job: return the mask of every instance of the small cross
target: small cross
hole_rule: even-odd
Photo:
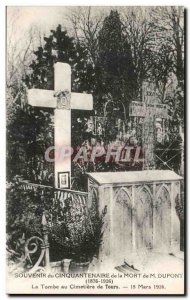
[[[93,98],[91,94],[79,93],[75,93],[71,92],[71,68],[69,64],[57,62],[54,66],[54,90],[30,89],[28,91],[28,102],[31,106],[49,108],[54,108],[54,143],[56,149],[67,146],[67,147],[71,147],[71,109],[84,110],[93,110]],[[59,187],[59,173],[68,173],[69,181],[70,184],[71,173],[71,157],[66,157],[62,160],[55,160],[55,165],[54,169],[55,175],[55,187]],[[68,187],[70,187],[69,183]]]

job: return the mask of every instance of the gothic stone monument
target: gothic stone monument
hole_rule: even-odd
[[[171,253],[179,250],[180,234],[180,223],[175,208],[175,199],[180,196],[180,181],[182,178],[172,171],[152,170],[144,170],[144,171],[94,173],[88,173],[88,184],[90,200],[96,199],[95,194],[98,195],[98,205],[100,213],[107,205],[107,213],[104,220],[103,239],[99,255],[99,262],[108,262],[110,266],[114,266],[121,265],[124,261],[131,262],[131,256],[137,251],[140,255],[145,251],[152,251],[164,253]]]

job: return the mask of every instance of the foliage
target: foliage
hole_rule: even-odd
[[[75,42],[73,38],[68,36],[67,31],[63,30],[59,24],[56,30],[51,30],[51,33],[49,37],[44,37],[44,46],[39,47],[37,51],[34,52],[35,58],[30,65],[31,70],[30,74],[27,74],[24,80],[27,86],[31,88],[54,89],[54,69],[53,67],[56,62],[60,62],[69,63],[72,67],[72,90],[74,91],[83,92],[88,90],[91,82],[89,82],[93,76],[93,70],[87,58],[87,51],[83,45]]]
[[[168,69],[166,76],[164,78],[161,70],[161,77],[158,73],[157,77],[157,81],[159,80],[163,82],[163,78],[166,84],[167,78],[169,81],[169,73],[171,72],[176,76],[177,85],[174,90],[174,96],[172,100],[171,111],[177,116],[174,116],[173,120],[178,119],[179,124],[183,126],[184,118],[184,67],[185,69],[184,60],[184,51],[185,47],[184,34],[184,8],[179,6],[180,7],[171,6],[173,7],[160,7],[152,10],[153,14],[152,31],[155,35],[159,37],[157,40],[157,51],[156,60],[159,60],[163,67],[162,70]],[[176,109],[172,109],[173,106]]]
[[[148,8],[142,7],[129,7],[123,11],[121,9],[121,17],[123,25],[123,30],[126,40],[127,40],[131,50],[132,59],[134,68],[135,80],[135,87],[133,93],[133,98],[141,100],[142,96],[142,82],[148,80],[152,80],[152,71],[154,71],[154,67],[152,67],[153,63],[155,60],[154,54],[152,46],[155,42],[155,38],[152,34],[152,27],[150,23],[151,17],[151,13]]]
[[[123,100],[126,106],[130,103],[128,102],[127,104],[126,99],[131,99],[135,88],[135,84],[136,80],[134,72],[134,68],[130,46],[128,42],[123,33],[123,28],[118,11],[111,11],[109,16],[104,19],[103,25],[99,33],[98,42],[99,40],[99,63],[101,70],[100,77],[101,75],[101,81],[99,85],[99,89],[105,95],[109,93],[113,96],[114,101]]]
[[[52,145],[53,135],[53,130],[51,112],[52,111],[48,110],[36,109],[28,105],[26,105],[23,107],[16,105],[11,121],[7,125],[7,178],[10,182],[15,175],[21,175],[25,179],[29,179],[34,182],[37,182],[43,184],[53,184],[53,173],[48,166],[44,158],[45,152],[48,147]]]
[[[165,101],[165,98],[167,90],[167,86],[173,66],[172,57],[170,46],[165,44],[161,44],[155,51],[154,49],[154,54],[151,58],[155,61],[152,62],[152,68],[151,72],[155,83],[160,93],[162,102],[163,101]],[[159,67],[162,65],[162,68]]]
[[[8,189],[7,196],[7,228],[6,232],[7,232],[8,239],[7,243],[10,248],[15,250],[18,246],[17,244],[20,238],[24,235],[26,239],[34,235],[41,236],[41,225],[42,215],[43,211],[51,211],[53,197],[51,192],[46,191],[46,195],[42,196],[41,190],[34,191],[30,190],[24,191],[19,182],[21,178],[17,175]]]
[[[91,207],[87,211],[84,207],[84,210],[79,207],[78,208],[72,206],[70,199],[66,199],[63,214],[56,223],[52,226],[51,233],[52,238],[54,238],[57,243],[63,246],[63,253],[66,258],[71,258],[78,262],[82,262],[91,261],[95,255],[97,257],[102,238],[103,220],[106,213],[106,207],[102,212],[100,216],[97,208],[97,199],[94,199]]]
[[[42,237],[42,216],[44,212],[48,223],[50,247],[51,247],[50,256],[51,260],[56,260],[66,258],[72,258],[76,260],[91,260],[93,256],[98,254],[98,250],[101,243],[102,233],[103,219],[106,212],[105,208],[99,216],[97,205],[97,199],[93,197],[92,205],[89,210],[87,207],[82,207],[77,198],[74,200],[76,205],[73,205],[71,198],[67,198],[64,202],[64,208],[59,200],[55,200],[53,189],[45,189],[39,188],[36,192],[32,190],[23,190],[20,184],[21,177],[16,176],[7,193],[7,244],[8,248],[13,250],[22,254],[24,243],[27,239],[35,235],[36,236]]]

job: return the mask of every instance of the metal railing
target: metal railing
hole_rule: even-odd
[[[55,188],[51,186],[42,185],[29,182],[27,180],[23,181],[20,181],[20,185],[22,189],[26,191],[27,190],[38,191],[40,190],[42,195],[45,195],[45,191],[49,191],[53,192],[53,195],[54,201],[59,201],[63,208],[65,200],[69,199],[71,203],[71,204],[74,208],[76,206],[81,208],[79,209],[85,210],[87,206],[88,194],[87,192],[82,192],[74,190],[66,189]]]
[[[65,206],[69,204],[72,208],[72,210],[79,212],[83,215],[88,213],[88,208],[87,204],[88,198],[88,193],[67,189],[53,188],[55,187],[28,182],[27,180],[23,180],[19,182],[19,186],[22,191],[36,193],[36,196],[40,195],[41,202],[47,202],[51,200],[52,207],[48,212],[49,218],[46,217],[47,210],[43,208],[43,212],[41,221],[42,229],[41,233],[41,237],[36,235],[32,236],[25,241],[24,249],[24,257],[20,258],[20,262],[17,267],[28,261],[31,266],[28,272],[36,272],[41,270],[44,271],[48,269],[53,267],[53,263],[50,262],[49,249],[49,231],[50,227],[54,225],[59,223],[59,218],[64,214],[64,210]],[[61,267],[62,267],[63,261],[59,261],[55,263]],[[34,262],[32,259],[33,255],[37,257]]]

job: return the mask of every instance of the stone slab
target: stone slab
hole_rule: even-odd
[[[142,171],[137,171],[117,172],[106,172],[88,173],[88,176],[98,183],[100,185],[106,184],[135,183],[139,182],[140,183],[144,182],[163,181],[175,181],[182,180],[183,178],[175,173],[175,172],[168,170],[146,170]]]

